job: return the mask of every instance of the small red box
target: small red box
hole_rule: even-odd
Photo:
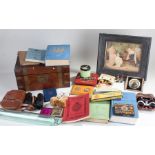
[[[82,78],[80,77],[80,73],[78,73],[75,79],[74,83],[78,85],[83,85],[96,86],[97,85],[98,77],[99,77],[98,74],[94,73],[91,73],[91,77],[87,78]]]

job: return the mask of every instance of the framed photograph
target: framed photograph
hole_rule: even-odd
[[[143,89],[144,82],[144,78],[136,77],[132,77],[128,76],[126,79],[125,85],[125,89],[128,90],[137,91],[141,92]]]
[[[149,60],[149,56],[151,44],[151,40],[153,40],[149,37],[144,37],[130,36],[122,35],[104,34],[100,34],[99,37],[98,59],[97,62],[97,73],[99,74],[103,73],[108,74],[115,76],[116,76],[120,75],[125,77],[130,76],[140,77],[145,79],[146,81],[147,76],[147,72]]]

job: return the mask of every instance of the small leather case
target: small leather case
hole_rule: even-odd
[[[7,93],[4,97],[1,103],[2,108],[9,110],[17,110],[21,108],[23,104],[25,97],[26,94],[25,91],[21,90],[12,90],[8,92]]]
[[[98,78],[98,74],[92,73],[91,72],[91,76],[88,78],[82,78],[80,77],[80,73],[78,73],[74,81],[75,84],[78,85],[84,85],[88,86],[86,85],[91,86],[96,86],[97,84]]]
[[[114,109],[114,114],[120,116],[134,116],[135,112],[134,114],[134,106],[131,104],[115,104],[113,108],[114,108],[113,111]]]

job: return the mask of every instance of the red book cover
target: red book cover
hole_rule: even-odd
[[[80,77],[80,73],[78,73],[75,79],[74,83],[80,85],[85,85],[96,86],[97,84],[98,78],[98,74],[94,73],[91,73],[91,77],[87,78],[82,78]]]
[[[86,118],[89,116],[89,94],[84,94],[86,95],[74,96],[68,98],[66,107],[64,109],[63,118],[63,122],[74,122],[85,119]]]

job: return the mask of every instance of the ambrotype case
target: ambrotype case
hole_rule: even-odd
[[[67,64],[67,66],[46,66],[43,64],[34,65],[24,66],[20,65],[18,56],[17,59],[17,61],[14,69],[17,83],[18,89],[29,91],[46,89],[49,88],[60,88],[69,87],[70,85],[70,68]]]
[[[134,108],[132,104],[115,104],[114,108],[113,106],[114,110],[114,114],[120,116],[134,116]]]

